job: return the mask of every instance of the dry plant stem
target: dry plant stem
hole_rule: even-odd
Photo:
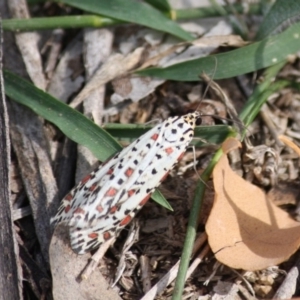
[[[253,296],[255,295],[255,292],[253,288],[249,282],[237,271],[235,269],[231,269],[236,275],[237,273],[237,276],[241,278],[241,279],[245,284],[250,291]]]
[[[236,110],[232,103],[228,97],[218,84],[210,79],[206,74],[202,74],[201,76],[203,80],[205,80],[216,93],[218,95],[225,105],[226,108],[230,116],[235,123],[238,128],[241,133],[244,128],[243,125],[240,123],[242,123],[239,118]]]
[[[9,171],[11,150],[9,136],[9,123],[5,96],[4,92],[3,73],[2,75],[3,63],[2,61],[3,57],[3,43],[2,28],[0,28],[0,112],[1,110],[0,119],[0,149],[1,153],[0,160],[0,221],[1,225],[0,238],[0,249],[1,253],[0,260],[0,286],[1,294],[10,299],[23,299],[21,289],[21,275],[22,273],[18,254],[19,250],[17,244],[15,231],[13,227],[11,202],[10,195],[10,175]],[[4,4],[0,4],[0,7]],[[4,299],[3,296],[0,297]]]
[[[64,31],[61,29],[55,29],[53,32],[53,38],[51,42],[47,43],[50,47],[50,52],[47,58],[47,60],[45,66],[45,74],[46,72],[48,78],[51,78],[53,73],[59,56],[62,46],[62,42],[64,35]]]
[[[294,130],[287,129],[285,132],[286,135],[292,138],[299,139],[300,139],[300,133],[298,132],[292,131]]]
[[[23,208],[14,209],[13,212],[13,220],[15,221],[23,218],[23,217],[31,215],[32,213],[30,206],[27,206]]]
[[[251,300],[257,300],[257,298],[251,295],[247,289],[243,286],[242,285],[238,285],[239,291],[242,295],[244,299]]]
[[[212,272],[210,273],[208,277],[203,284],[204,285],[206,285],[207,286],[210,282],[212,279],[213,278],[216,276],[216,273],[220,267],[221,263],[217,261],[216,261],[213,266]]]
[[[169,272],[160,279],[149,291],[141,300],[150,300],[154,299],[156,295],[161,293],[177,276],[180,262],[180,259],[169,271]],[[195,242],[194,246],[193,253],[197,252],[202,245],[204,244],[207,239],[207,235],[203,232],[197,239]],[[203,251],[201,253],[205,251],[203,249]]]
[[[82,36],[83,35],[79,34],[74,37],[61,54],[59,61],[57,64],[48,84],[47,90],[49,94],[56,98],[65,103],[70,99],[68,98],[78,92],[81,87],[83,83],[83,76],[76,76],[74,79],[74,72],[76,72],[76,68],[74,71],[74,64],[80,66],[81,64],[80,58],[82,54],[83,45]]]
[[[105,254],[109,247],[115,242],[115,238],[114,238],[110,240],[101,245],[95,254],[91,257],[90,261],[85,268],[78,277],[78,282],[88,279],[91,274],[95,269],[98,265],[100,261]]]
[[[197,267],[203,260],[210,250],[210,248],[208,244],[206,244],[204,248],[195,259],[194,259],[187,272],[186,279],[190,278],[189,277],[194,271]]]
[[[300,148],[293,142],[287,137],[284,135],[279,135],[278,137],[280,141],[284,143],[287,146],[292,149],[300,156]]]
[[[139,260],[140,262],[141,273],[141,277],[143,288],[143,292],[146,293],[150,290],[151,286],[151,276],[149,260],[148,256],[142,255]]]
[[[12,101],[9,105],[9,110],[11,121],[11,139],[18,161],[27,195],[29,199],[33,215],[37,235],[43,256],[46,262],[48,261],[48,253],[51,231],[49,224],[51,214],[57,209],[54,205],[57,195],[57,187],[47,149],[45,136],[43,130],[43,122],[32,111]],[[6,67],[18,74],[23,73],[23,77],[26,72],[22,66],[22,59],[14,44],[12,39],[7,38],[5,46],[6,48]],[[22,16],[18,10],[23,10],[24,3],[7,1],[13,13],[20,17],[26,16],[26,13]],[[33,73],[32,78],[36,85],[43,87],[39,77],[44,75]],[[2,9],[2,17],[8,17]],[[34,42],[33,47],[37,48]],[[44,268],[49,268],[46,264]],[[26,7],[23,12],[26,12]]]
[[[50,219],[56,209],[54,203],[58,202],[57,196],[58,192],[48,152],[46,150],[47,148],[45,138],[43,134],[43,127],[41,122],[37,116],[29,110],[14,102],[9,105],[11,122],[11,134],[12,142],[18,161],[27,195],[29,199],[37,235],[44,259],[48,262],[48,250],[51,236]]]
[[[122,250],[120,254],[119,261],[118,265],[116,269],[114,283],[110,286],[112,287],[116,286],[115,285],[119,280],[122,276],[124,271],[126,268],[126,257],[128,256],[128,252],[132,245],[138,241],[139,237],[139,223],[134,219],[131,223],[129,231],[125,242],[122,248]]]
[[[268,128],[270,132],[270,133],[278,146],[281,147],[283,146],[282,142],[278,139],[278,130],[276,129],[272,120],[270,117],[270,112],[265,103],[261,108],[260,115],[264,121]]]
[[[20,51],[28,73],[35,85],[44,90],[46,87],[46,81],[44,76],[41,56],[38,47],[38,36],[36,32],[24,32],[22,33],[16,33],[15,35],[16,43]],[[7,1],[12,17],[19,18],[24,18],[28,19],[30,17],[26,1],[24,0],[11,0]]]

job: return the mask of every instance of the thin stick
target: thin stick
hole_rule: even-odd
[[[88,279],[91,274],[95,269],[98,265],[100,261],[110,246],[115,242],[115,238],[114,238],[110,240],[101,245],[97,251],[91,258],[89,262],[85,268],[78,277],[77,280],[79,283],[80,281]]]
[[[174,280],[177,276],[180,263],[180,259],[169,271],[166,275],[165,275],[150,289],[148,293],[144,295],[145,296],[139,300],[150,300],[154,299],[156,295],[161,293],[170,283],[174,281]],[[202,233],[197,239],[195,242],[194,246],[193,253],[197,252],[199,248],[203,245],[207,238],[207,237],[206,233]],[[191,272],[188,271],[186,278],[186,279],[190,276]],[[205,252],[203,250],[201,253]],[[198,261],[197,265],[200,263]]]

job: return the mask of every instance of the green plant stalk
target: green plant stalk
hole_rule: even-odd
[[[256,104],[257,102],[256,106],[252,97],[248,99],[253,101],[249,104],[252,104],[252,111],[250,105],[247,107],[249,111],[248,115],[246,115],[244,123],[245,127],[246,128],[251,124],[259,112],[262,106],[267,100],[271,95],[279,91],[288,86],[291,86],[291,82],[287,80],[281,80],[272,84],[267,90],[263,92],[256,98]],[[241,140],[242,139],[243,140],[245,136],[246,132],[246,129],[245,129],[242,134]]]
[[[273,83],[276,76],[281,69],[286,63],[286,59],[277,64],[272,66],[267,69],[264,74],[264,81],[256,87],[253,93],[249,98],[247,102],[239,116],[241,121],[243,122],[246,128],[250,125],[255,117],[258,113],[261,107],[266,101],[265,97],[260,96],[269,89],[273,92],[278,89],[270,85]],[[256,100],[260,98],[260,101]],[[276,85],[279,83],[277,81]]]
[[[95,15],[79,15],[75,16],[47,17],[24,19],[3,19],[2,22],[3,30],[12,31],[26,31],[39,30],[63,28],[63,29],[74,28],[84,28],[88,27],[95,28],[100,28],[119,24],[124,22],[106,17]],[[179,20],[185,19],[202,18],[220,16],[220,12],[216,9],[212,7],[208,7],[204,8],[199,8],[175,10],[172,10],[172,19]],[[248,13],[260,13],[260,5],[250,5]],[[243,13],[243,8],[240,4],[233,7],[235,7],[238,12]],[[230,8],[224,5],[224,10],[230,15]],[[167,17],[171,17],[169,13]]]
[[[213,169],[215,165],[218,161],[222,154],[222,150],[218,150],[211,161],[209,165],[206,169],[201,176],[201,180],[199,180],[196,188],[195,195],[191,209],[189,220],[187,228],[187,232],[184,244],[183,251],[180,263],[177,277],[175,283],[174,291],[172,296],[172,300],[181,300],[185,282],[186,275],[192,253],[194,242],[196,237],[198,220],[199,214],[203,201],[205,191],[206,187],[206,183],[210,178]]]
[[[122,23],[124,22],[117,20],[100,16],[94,15],[79,15],[75,16],[49,17],[34,18],[26,19],[6,19],[2,20],[3,31],[4,30],[21,32],[19,31],[28,31],[37,30],[54,29],[61,28],[63,29],[92,27],[93,28],[97,28],[110,26]]]
[[[219,149],[214,156],[208,167],[206,168],[201,177],[204,182],[198,181],[194,199],[189,218],[188,226],[178,273],[175,284],[172,300],[181,300],[185,283],[185,279],[187,272],[197,231],[198,219],[199,214],[203,200],[206,185],[203,183],[208,181],[215,165],[223,154],[222,149]],[[272,77],[274,78],[287,61],[283,61],[269,68],[265,72],[266,81],[257,86],[249,100],[242,111],[240,117],[242,121],[247,120],[247,126],[249,126],[259,112],[261,107],[267,100],[270,95],[291,83],[285,80],[284,80],[273,83]],[[230,133],[227,137],[236,135],[238,134]]]

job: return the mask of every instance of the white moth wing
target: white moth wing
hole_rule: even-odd
[[[104,241],[109,239],[129,222],[148,199],[150,195],[159,184],[163,178],[174,166],[179,158],[185,151],[193,136],[193,131],[198,114],[194,113],[181,117],[169,118],[146,133],[133,143],[124,149],[96,171],[90,174],[87,181],[81,183],[63,199],[66,203],[62,205],[63,209],[69,208],[63,217],[59,216],[60,211],[53,221],[68,221],[70,228],[71,249],[80,254],[96,247]]]
[[[128,160],[127,154],[132,152],[132,150],[139,141],[141,139],[137,139],[137,140],[109,159],[98,167],[97,169],[86,176],[63,198],[60,206],[57,213],[51,220],[51,224],[56,224],[62,222],[69,222],[73,216],[75,210],[79,208],[83,209],[87,206],[91,205],[94,200],[94,194],[86,192],[93,188],[93,191],[101,189],[107,185],[107,187],[112,183],[106,184],[109,179],[111,174],[107,174],[109,170],[115,166],[115,164],[124,158],[125,161]],[[155,127],[150,130],[144,134],[144,137],[151,136],[155,130]],[[83,228],[85,224],[77,224]],[[100,194],[96,197],[99,198]]]

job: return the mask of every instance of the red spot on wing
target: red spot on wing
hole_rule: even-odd
[[[67,205],[64,210],[65,213],[68,213],[71,207],[70,205]]]
[[[91,192],[95,190],[97,186],[97,183],[95,183],[89,188],[89,192],[90,190]]]
[[[165,152],[168,154],[166,155],[170,155],[173,151],[172,147],[169,147],[165,149]]]
[[[114,169],[112,168],[110,168],[107,172],[106,174],[111,175],[113,173]]]
[[[115,188],[109,188],[109,189],[105,194],[105,196],[110,197],[112,197],[116,195],[117,191]]]
[[[88,236],[89,238],[94,239],[98,238],[98,233],[92,232],[94,233],[90,233]]]
[[[159,135],[156,133],[152,135],[151,138],[152,140],[156,141]]]
[[[69,201],[71,201],[73,199],[73,195],[70,193],[68,194],[64,197],[64,200]]]
[[[111,238],[111,236],[110,232],[107,231],[103,233],[103,236],[104,240],[107,240]]]
[[[128,224],[129,224],[129,223],[132,219],[133,218],[129,215],[128,215],[120,222],[120,226],[124,226]]]
[[[75,209],[73,213],[76,214],[85,214],[85,210],[83,210],[83,209],[79,207]]]
[[[135,191],[136,190],[132,189],[127,192],[127,193],[129,197],[130,197],[135,194]]]
[[[110,209],[110,213],[113,214],[118,210],[118,207],[116,206],[114,206]]]
[[[98,205],[96,208],[97,211],[101,213],[102,213],[104,209],[103,208],[101,205]]]
[[[139,204],[141,206],[145,205],[148,200],[149,200],[150,196],[150,194],[146,196]]]
[[[90,180],[91,176],[90,174],[86,176],[81,180],[81,184],[85,184],[86,182]]]
[[[132,168],[128,168],[125,172],[125,174],[128,178],[129,177],[133,174],[134,170]]]

